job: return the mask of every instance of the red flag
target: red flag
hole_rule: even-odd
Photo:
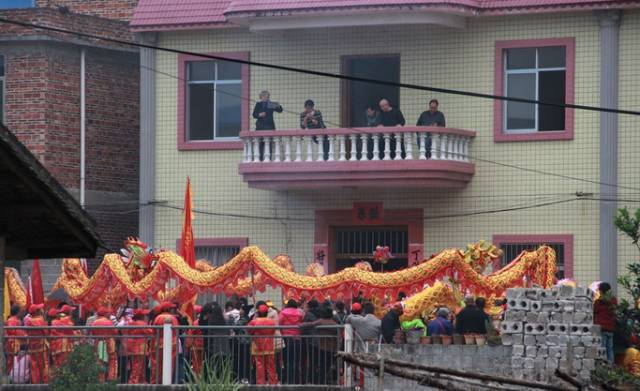
[[[28,278],[26,290],[26,305],[25,309],[27,309],[27,311],[29,307],[32,303],[32,289],[31,276],[28,277]]]
[[[181,242],[180,254],[188,265],[192,268],[195,268],[195,246],[192,227],[192,200],[190,179],[188,176],[184,205],[184,218]]]
[[[44,304],[44,293],[41,274],[40,268],[39,259],[36,258],[33,263],[31,277],[32,291],[32,295],[31,299],[33,304]]]
[[[188,265],[192,268],[195,268],[195,245],[193,236],[192,221],[193,217],[192,212],[192,197],[190,179],[188,176],[183,211],[184,215],[183,230],[182,230],[180,254]],[[194,291],[194,295],[181,306],[183,313],[189,317],[192,324],[193,308],[197,295]]]

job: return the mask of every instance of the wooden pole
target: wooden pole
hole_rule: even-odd
[[[407,368],[444,375],[458,377],[461,379],[450,379],[467,383],[469,379],[514,385],[531,389],[539,389],[553,391],[574,391],[574,390],[550,384],[496,376],[445,368],[427,366],[389,358],[385,358],[386,365],[384,370],[393,374],[389,369],[393,370],[399,367],[398,369]],[[374,355],[370,354],[347,354],[340,352],[337,354],[342,357],[345,361],[349,361],[359,365],[377,369],[377,363]],[[428,379],[433,380],[431,376],[427,376]],[[430,385],[427,381],[424,385]],[[413,376],[411,380],[416,380]],[[421,377],[426,375],[417,375]],[[403,377],[402,375],[397,375]]]
[[[556,369],[555,373],[557,377],[573,385],[578,388],[579,391],[584,389],[585,385],[581,382],[573,377],[567,373],[559,369]]]

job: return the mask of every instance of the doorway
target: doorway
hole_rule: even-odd
[[[360,81],[344,80],[342,84],[342,127],[366,127],[366,110],[369,105],[377,106],[379,101],[384,98],[388,99],[392,106],[399,107],[400,103],[400,88],[396,86],[385,85]],[[342,73],[349,76],[398,83],[400,82],[400,55],[368,55],[366,56],[346,56],[342,58]]]
[[[337,272],[347,267],[351,267],[360,261],[368,261],[372,266],[374,271],[390,271],[402,269],[408,267],[408,257],[409,241],[408,226],[377,226],[373,227],[351,226],[332,227],[332,240],[330,244],[334,262],[332,272]],[[383,266],[374,261],[373,253],[377,245],[388,246],[393,257]]]

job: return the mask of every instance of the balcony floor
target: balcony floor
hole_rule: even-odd
[[[475,167],[473,163],[457,161],[425,160],[393,160],[387,161],[345,161],[244,163],[239,164],[239,172],[251,188],[274,190],[342,188],[348,187],[365,188],[386,188],[390,187],[409,188],[427,188],[450,189],[462,188],[471,180],[475,172]]]

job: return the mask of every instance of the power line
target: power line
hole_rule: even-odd
[[[605,186],[622,189],[640,191],[640,188],[638,188],[599,181],[562,174],[514,165],[477,157],[460,153],[456,155],[480,162],[523,171],[570,180]],[[209,87],[214,91],[252,103],[258,102],[257,100],[239,95],[234,94],[228,91],[220,90],[213,86]],[[183,78],[166,72],[160,71],[152,67],[140,65],[140,67],[182,82],[188,82]],[[300,115],[299,113],[283,108],[283,112],[296,116]],[[340,124],[322,119],[325,123],[337,127],[341,127]],[[358,133],[362,132],[358,128],[348,127],[344,128]]]
[[[488,99],[519,102],[585,110],[634,115],[640,115],[640,112],[635,111],[611,109],[592,106],[556,103],[486,94],[482,94],[465,91],[383,81],[379,80],[355,77],[346,75],[323,72],[252,61],[236,59],[169,48],[110,38],[63,29],[3,18],[0,18],[0,22],[18,25],[26,27],[51,31],[126,45],[206,58],[294,72],[326,77],[363,82],[373,83],[404,88],[469,96]],[[523,171],[570,180],[622,189],[640,191],[640,188],[614,184],[536,169],[519,166],[476,157],[469,155],[457,154],[475,161]],[[186,79],[149,67],[136,64],[145,69],[182,81]],[[218,91],[224,94],[237,97],[237,96],[226,91]],[[296,116],[299,114],[289,110],[284,110],[288,113]],[[239,97],[253,103],[253,99],[240,96]],[[340,125],[328,121],[324,121],[328,124],[340,127]],[[359,131],[355,128],[346,127],[350,130]],[[216,87],[211,88],[217,91]]]
[[[566,103],[561,103],[520,98],[443,88],[404,83],[399,83],[340,74],[273,64],[225,57],[157,46],[96,35],[20,21],[0,17],[0,22],[49,31],[124,45],[150,49],[191,56],[238,63],[248,65],[330,78],[377,84],[409,89],[488,99],[541,105],[555,107],[621,114],[640,116],[640,111],[624,110]]]

